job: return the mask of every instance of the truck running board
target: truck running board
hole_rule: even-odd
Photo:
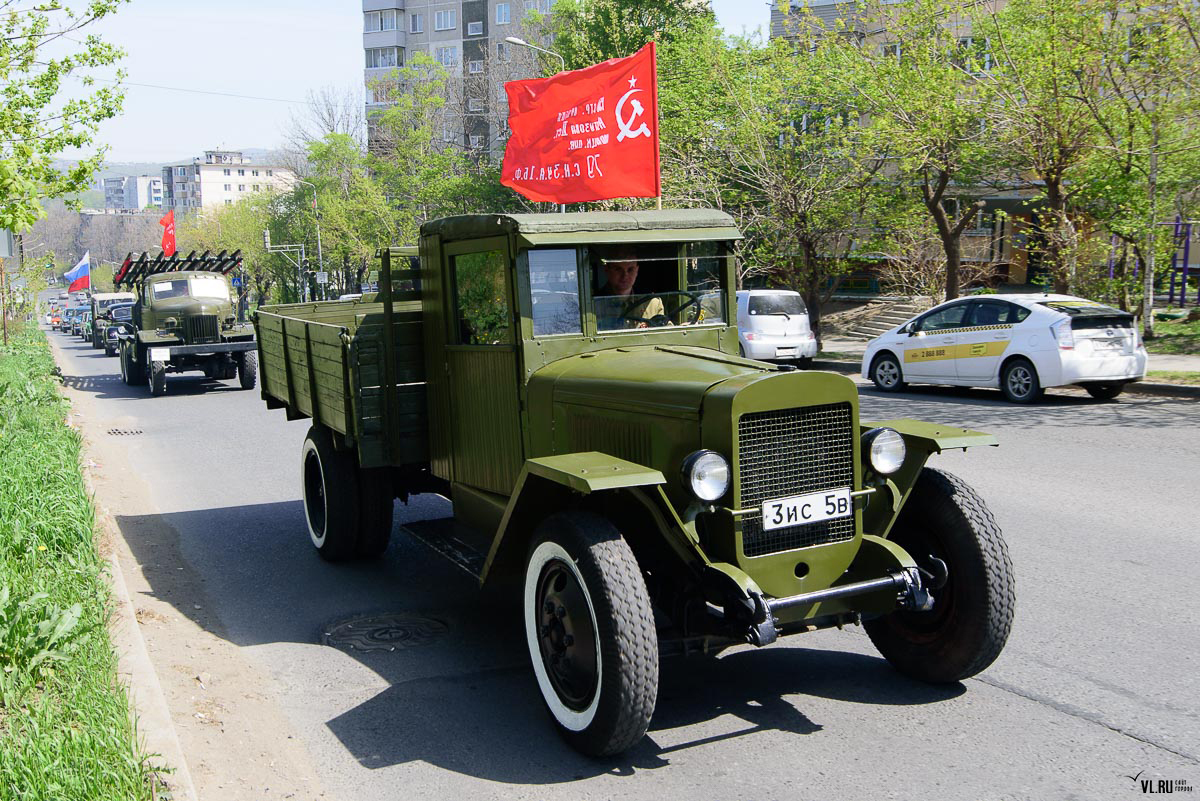
[[[482,576],[486,555],[471,545],[467,540],[471,539],[471,529],[459,523],[453,518],[442,518],[438,519],[410,522],[399,525],[400,530],[405,531],[440,555],[446,558],[477,580]]]

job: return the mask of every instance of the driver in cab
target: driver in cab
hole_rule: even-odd
[[[664,301],[653,295],[640,295],[633,292],[638,275],[639,267],[635,251],[631,247],[617,248],[602,261],[605,284],[597,290],[594,303],[598,329],[603,330],[630,328],[646,328],[653,324],[660,326],[665,319]]]

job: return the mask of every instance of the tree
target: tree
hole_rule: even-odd
[[[1195,195],[1200,149],[1193,134],[1200,115],[1200,66],[1196,61],[1200,45],[1200,12],[1192,2],[1169,0],[1146,6],[1136,0],[1101,0],[1091,8],[1102,23],[1086,30],[1095,36],[1094,48],[1106,54],[1098,74],[1099,94],[1080,93],[1080,99],[1092,115],[1099,131],[1100,145],[1092,160],[1093,174],[1103,189],[1089,193],[1090,206],[1122,240],[1131,245],[1145,267],[1142,273],[1143,321],[1146,339],[1153,338],[1154,282],[1161,277],[1158,266],[1173,242],[1160,231],[1165,217],[1184,215]]]
[[[991,158],[990,138],[984,127],[985,99],[978,76],[987,68],[987,47],[978,47],[968,33],[973,2],[966,0],[909,0],[896,4],[872,0],[860,6],[856,16],[826,34],[823,49],[835,60],[829,74],[843,94],[854,96],[856,109],[866,116],[866,136],[875,152],[888,158],[887,176],[899,190],[915,185],[944,252],[944,291],[946,300],[959,296],[963,233],[982,209],[983,201],[964,202],[964,187],[978,187]],[[815,17],[799,17],[800,24],[816,34],[823,26]]]
[[[688,22],[698,19],[716,20],[708,0],[559,0],[555,5],[551,22],[555,49],[564,58],[567,69],[578,69],[610,59],[629,56],[651,41],[666,45],[679,33],[688,29]]]
[[[87,189],[103,157],[104,149],[63,171],[54,166],[54,158],[68,148],[86,148],[92,143],[99,123],[118,114],[124,94],[119,87],[97,87],[88,71],[116,63],[122,52],[91,34],[72,52],[61,54],[90,24],[115,12],[123,0],[88,0],[72,9],[60,0],[48,0],[23,7],[11,2],[5,4],[0,26],[0,172],[0,227],[23,232],[42,216],[41,199],[69,196]],[[81,96],[63,96],[63,81],[70,77],[80,77],[84,90]]]
[[[1085,186],[1084,165],[1098,144],[1098,128],[1087,102],[1102,102],[1100,77],[1107,54],[1097,45],[1104,22],[1093,3],[1079,0],[1014,0],[1001,9],[975,20],[975,34],[989,43],[992,65],[981,77],[992,92],[987,107],[987,129],[1005,155],[1011,184],[1031,186],[1040,194],[1041,207],[1036,213],[1038,225],[1045,239],[1042,255],[1058,292],[1072,291],[1080,247],[1086,242],[1075,204]]]
[[[682,192],[688,170],[705,196],[695,201],[713,200],[735,216],[747,237],[744,262],[773,281],[800,290],[808,303],[814,331],[818,331],[822,296],[834,275],[844,272],[872,192],[871,187],[883,163],[869,147],[853,94],[831,77],[830,41],[814,35],[799,45],[778,38],[762,49],[741,38],[727,45],[709,31],[698,30],[695,39],[680,38],[678,46],[707,58],[690,86],[674,86],[664,94],[664,139],[670,130],[673,141],[666,148],[681,168],[669,185]],[[707,122],[687,116],[691,104],[718,111]],[[673,76],[660,82],[664,87],[676,83]],[[710,99],[705,105],[694,92]],[[686,60],[675,54],[668,62]],[[670,45],[663,50],[669,54],[677,51]]]

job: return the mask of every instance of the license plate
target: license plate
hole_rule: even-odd
[[[1093,340],[1093,347],[1095,350],[1106,351],[1117,351],[1121,349],[1123,343],[1118,340]]]
[[[170,348],[150,348],[150,361],[158,361],[165,362],[170,360]]]
[[[853,507],[849,487],[845,487],[762,503],[762,530],[768,530],[817,522],[849,516],[853,514]]]
[[[789,348],[777,348],[777,356],[791,356],[795,355],[796,351],[796,347],[791,347]]]

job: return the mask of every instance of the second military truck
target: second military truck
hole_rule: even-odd
[[[240,250],[229,255],[225,250],[216,255],[190,253],[187,257],[142,254],[135,259],[131,253],[114,276],[115,288],[130,287],[136,296],[129,328],[119,335],[120,372],[124,382],[131,385],[146,383],[152,396],[165,394],[167,372],[201,371],[211,379],[238,379],[242,389],[252,389],[258,381],[253,326],[236,320],[227,274],[240,265]]]
[[[734,244],[741,236],[728,215],[710,210],[649,212],[462,216],[425,223],[418,252],[383,249],[379,295],[351,301],[267,307],[256,314],[263,396],[269,406],[313,421],[300,451],[303,501],[310,541],[326,560],[378,556],[388,548],[394,499],[429,491],[453,500],[453,517],[403,527],[471,574],[519,598],[533,674],[556,729],[586,755],[610,755],[632,747],[646,732],[657,698],[660,653],[713,652],[734,644],[768,645],[782,635],[861,623],[884,657],[905,674],[930,682],[957,682],[986,668],[1002,651],[1013,619],[1014,586],[1006,544],[984,502],[957,477],[925,465],[931,453],[996,442],[990,435],[910,420],[861,422],[856,384],[844,376],[739,358],[735,305]]]

